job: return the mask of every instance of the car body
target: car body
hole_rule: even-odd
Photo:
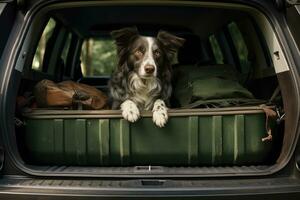
[[[0,188],[0,199],[9,199],[119,199],[210,199],[300,199],[300,142],[299,137],[300,83],[299,79],[300,61],[300,1],[292,1],[251,0],[217,1],[103,1],[59,1],[55,0],[45,1],[26,0],[22,1],[0,1],[0,24],[1,28],[0,47],[0,133],[0,161],[1,165]],[[58,9],[68,5],[79,9],[82,5],[95,6],[110,6],[113,12],[117,12],[119,7],[125,6],[140,6],[149,13],[162,13],[154,9],[157,6],[172,6],[193,8],[199,6],[223,6],[229,9],[240,9],[248,12],[260,19],[262,24],[266,18],[267,22],[260,27],[271,27],[274,32],[275,38],[266,38],[274,41],[273,45],[274,49],[271,60],[277,66],[283,66],[287,63],[289,74],[285,74],[286,70],[281,68],[276,68],[279,81],[285,81],[281,92],[288,100],[285,106],[289,111],[286,134],[279,158],[276,162],[263,170],[258,167],[249,166],[244,169],[240,166],[219,166],[212,169],[204,167],[198,171],[188,168],[183,173],[179,173],[171,168],[165,170],[166,174],[159,172],[166,169],[156,166],[136,166],[132,169],[125,167],[124,172],[118,167],[114,168],[115,174],[105,168],[89,167],[84,168],[74,167],[66,170],[64,166],[37,166],[25,163],[18,152],[18,145],[23,144],[23,139],[17,146],[16,136],[12,131],[18,119],[14,116],[15,110],[15,101],[18,92],[16,88],[21,84],[21,78],[28,53],[36,46],[30,44],[31,39],[41,34],[42,28],[36,32],[30,29],[32,23],[46,23],[37,21],[37,16],[42,15],[49,9]],[[86,77],[82,82],[104,86],[110,77],[98,79],[94,77]],[[67,14],[80,24],[88,24],[83,15],[77,15],[71,12]],[[184,15],[185,10],[177,9],[178,15]],[[73,46],[74,51],[80,47]],[[52,75],[54,76],[60,72],[56,71]],[[141,19],[147,21],[147,16]],[[142,172],[134,174],[135,170]],[[123,11],[128,14],[131,10]],[[253,87],[260,87],[259,83]],[[49,77],[42,74],[38,76]]]

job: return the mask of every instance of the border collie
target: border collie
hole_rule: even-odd
[[[110,33],[114,39],[117,46],[117,51],[119,59],[118,66],[112,75],[109,85],[110,94],[113,100],[112,109],[122,109],[122,116],[127,120],[131,122],[137,121],[140,116],[140,110],[152,110],[153,114],[153,121],[157,126],[162,127],[166,124],[168,117],[166,103],[168,106],[168,101],[171,95],[172,90],[171,83],[171,63],[179,47],[183,46],[184,40],[164,31],[159,31],[157,37],[148,37],[139,35],[138,31],[136,27],[131,27],[113,31]]]

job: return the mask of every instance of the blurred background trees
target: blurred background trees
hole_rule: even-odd
[[[92,39],[85,40],[82,46],[81,61],[82,72],[84,76],[93,76],[110,75],[113,71],[114,69],[117,65],[117,56],[116,47],[113,40],[112,39],[94,38],[90,38]]]
[[[45,51],[46,44],[49,39],[51,36],[53,32],[54,28],[56,24],[55,19],[54,21],[51,17],[47,24],[43,32],[39,41],[39,43],[36,50],[32,64],[32,69],[39,71],[43,70],[42,69],[43,59]]]

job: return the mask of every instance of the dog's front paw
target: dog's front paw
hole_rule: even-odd
[[[120,107],[121,107],[122,113],[122,117],[123,115],[124,119],[128,120],[129,122],[133,122],[137,121],[140,116],[140,114],[139,110],[134,102],[130,100],[127,100],[123,102]]]
[[[168,117],[167,108],[165,104],[162,100],[159,99],[155,101],[152,112],[153,112],[153,122],[159,127],[164,127],[168,120]]]

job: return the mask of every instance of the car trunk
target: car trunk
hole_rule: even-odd
[[[198,3],[172,2],[171,6],[166,3],[136,3],[138,4],[93,2],[83,3],[73,3],[49,4],[33,13],[21,46],[22,50],[29,52],[21,68],[22,75],[18,74],[15,88],[19,88],[17,96],[26,96],[25,92],[32,92],[35,84],[45,78],[55,81],[70,80],[88,83],[107,93],[107,77],[83,77],[77,80],[78,52],[74,51],[74,55],[77,59],[73,60],[70,74],[63,74],[55,68],[52,74],[48,71],[32,71],[32,62],[38,41],[34,36],[42,35],[43,25],[51,16],[64,27],[77,34],[79,49],[83,39],[102,36],[107,38],[110,30],[126,26],[137,25],[144,34],[150,35],[154,32],[165,27],[177,34],[183,34],[194,31],[203,40],[213,35],[218,35],[225,56],[234,45],[222,41],[227,33],[220,33],[222,28],[233,21],[237,21],[245,35],[252,64],[249,71],[240,69],[234,79],[250,91],[264,103],[253,103],[243,105],[211,106],[206,104],[193,108],[180,107],[174,100],[169,111],[169,120],[165,128],[157,128],[151,120],[152,112],[143,111],[141,119],[135,123],[130,123],[123,119],[120,110],[76,110],[60,108],[47,108],[25,107],[16,110],[14,136],[8,136],[10,145],[19,147],[14,150],[16,162],[24,172],[34,175],[90,177],[193,177],[266,175],[276,172],[285,166],[289,159],[297,137],[296,128],[298,114],[295,108],[298,104],[298,99],[289,59],[281,45],[284,41],[279,30],[274,29],[274,22],[267,19],[260,9],[236,4],[218,3]],[[189,70],[189,66],[180,62],[174,68],[174,76],[181,77],[180,72]],[[234,55],[223,64],[233,65],[239,58]],[[47,68],[51,68],[51,59],[56,57],[52,55]],[[212,66],[217,63],[209,64],[205,63],[204,66]]]
[[[266,123],[272,123],[267,121],[264,111],[259,107],[246,107],[242,108],[216,109],[173,110],[169,111],[170,120],[164,129],[157,127],[152,123],[151,114],[147,111],[137,123],[130,123],[123,119],[119,111],[73,111],[37,110],[26,114],[26,137],[25,141],[28,146],[32,163],[47,164],[109,166],[128,166],[132,165],[145,166],[207,166],[230,165],[264,164],[272,162],[272,154],[277,151],[275,145],[272,149],[272,142],[262,138],[267,138]],[[276,141],[277,134],[273,128],[273,141]]]

